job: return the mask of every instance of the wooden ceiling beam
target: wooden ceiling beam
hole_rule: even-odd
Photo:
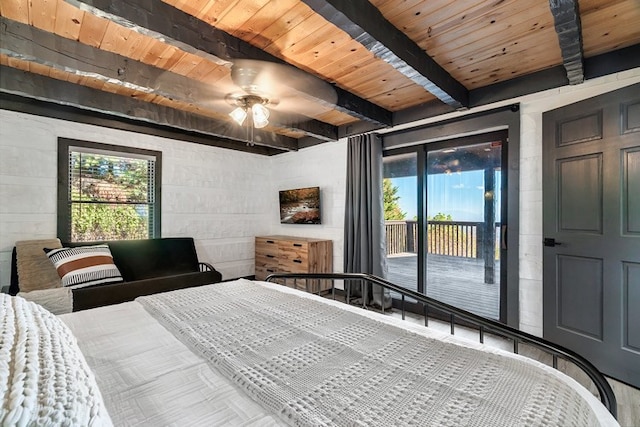
[[[79,123],[155,136],[180,141],[190,142],[208,146],[223,148],[238,151],[270,156],[280,154],[287,151],[255,145],[240,144],[236,141],[232,141],[215,138],[193,132],[186,132],[180,129],[118,117],[98,112],[36,99],[7,93],[0,91],[0,109],[62,120],[69,122]]]
[[[149,0],[143,3],[133,0],[64,0],[68,3],[85,11],[169,44],[196,55],[204,57],[221,65],[231,65],[234,59],[255,59],[291,65],[276,57],[203,21],[159,0]],[[338,98],[335,109],[356,118],[384,126],[390,126],[392,121],[392,113],[387,110],[334,85]],[[326,101],[318,99],[319,104]]]
[[[0,69],[0,92],[26,97],[108,114],[114,116],[180,129],[236,143],[247,143],[246,130],[231,123],[212,120],[207,117],[129,97],[125,97],[111,93],[33,73],[28,72],[2,65]],[[298,151],[297,139],[255,129],[253,144],[288,151]]]
[[[327,20],[340,28],[365,47],[377,57],[385,61],[405,76],[431,93],[443,102],[455,109],[464,109],[468,107],[468,90],[437,63],[421,48],[412,40],[384,18],[381,12],[367,0],[301,0]]]
[[[585,77],[587,80],[635,68],[640,68],[640,43],[635,44],[618,50],[608,52],[595,56],[584,58]]]
[[[577,0],[549,0],[551,12],[553,16],[564,65],[569,83],[572,85],[579,84],[584,82],[584,60],[581,25],[578,2]]]

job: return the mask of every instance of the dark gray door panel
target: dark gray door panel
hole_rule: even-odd
[[[622,89],[548,112],[543,115],[543,229],[544,237],[543,274],[544,336],[587,356],[603,373],[640,388],[640,85],[636,84]]]

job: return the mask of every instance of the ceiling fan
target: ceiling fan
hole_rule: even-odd
[[[193,105],[201,111],[202,115],[214,118],[213,126],[220,127],[218,132],[228,132],[224,128],[230,125],[246,129],[246,133],[229,131],[251,144],[267,142],[268,135],[254,134],[254,130],[269,126],[271,131],[296,138],[304,135],[300,125],[335,109],[337,94],[333,85],[288,64],[249,59],[236,59],[218,69],[215,80],[210,83],[202,80],[189,78],[167,70],[154,75],[141,76],[137,86],[142,87],[144,82],[148,87],[146,91],[165,98]]]
[[[309,106],[315,106],[316,110],[324,108],[329,109],[333,108],[337,100],[337,94],[332,85],[310,74],[289,65],[259,60],[245,59],[238,59],[233,61],[231,68],[231,78],[237,89],[225,95],[225,102],[235,108],[228,114],[238,125],[247,125],[250,129],[257,128],[262,128],[268,125],[272,112],[276,112],[279,124],[285,124],[282,122],[309,120],[309,116],[303,117],[309,110]]]

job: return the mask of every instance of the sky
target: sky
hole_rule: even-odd
[[[484,214],[484,171],[470,171],[466,172],[447,174],[436,174],[427,176],[427,215],[432,217],[439,213],[450,214],[455,221],[482,221]],[[406,214],[406,219],[413,219],[417,214],[417,177],[391,178],[392,184],[398,187],[399,203],[402,209]],[[497,214],[499,221],[499,194],[496,206]],[[500,171],[495,178],[499,181]]]

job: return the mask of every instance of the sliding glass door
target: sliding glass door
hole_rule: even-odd
[[[492,319],[500,319],[500,249],[499,245],[500,223],[501,175],[502,143],[498,141],[427,150],[426,184],[427,202],[426,246],[424,252],[426,259],[426,295]]]
[[[506,180],[502,173],[506,159],[506,139],[502,132],[474,137],[434,143],[386,154],[384,160],[384,183],[388,278],[394,283],[489,318],[500,320],[506,302],[502,284],[506,273],[502,258],[506,252],[501,243],[502,218],[505,204]]]
[[[411,290],[423,292],[418,286],[419,245],[418,226],[418,153],[414,152],[402,153],[391,156],[383,157],[383,193],[385,216],[385,222],[388,276],[393,283]]]

